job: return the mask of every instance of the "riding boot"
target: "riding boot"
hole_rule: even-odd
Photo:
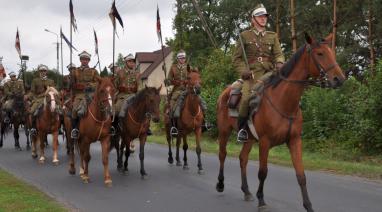
[[[36,127],[37,123],[36,125],[37,119],[36,121],[36,116],[32,116],[32,128],[30,130],[30,135],[32,136],[36,136],[37,135],[37,131]]]
[[[178,119],[175,118],[171,119],[171,122],[170,135],[175,136],[179,135],[178,134],[177,121],[177,120]]]
[[[150,128],[148,128],[147,133],[146,131],[147,136],[153,135],[153,134]]]
[[[248,138],[248,133],[246,129],[247,125],[247,117],[240,117],[240,115],[237,119],[238,123],[238,129],[237,138],[237,142],[242,143],[247,142]]]
[[[72,121],[72,126],[73,128],[71,132],[71,138],[74,139],[78,139],[79,137],[79,131],[78,126],[79,128],[78,124],[79,126],[79,118],[73,118]]]

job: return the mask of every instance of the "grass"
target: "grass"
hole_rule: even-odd
[[[333,172],[338,174],[358,176],[376,180],[382,180],[382,160],[379,159],[375,160],[347,161],[325,153],[315,153],[304,151],[303,154],[303,162],[306,170],[316,170]],[[271,148],[268,161],[271,163],[289,167],[293,167],[288,149],[285,145]],[[218,154],[218,145],[217,141],[205,135],[202,139],[202,151],[205,152]],[[231,139],[227,146],[227,154],[231,157],[238,158],[242,145],[238,144]],[[148,142],[151,142],[168,145],[165,136],[156,135],[148,137]],[[255,144],[250,154],[250,160],[258,160],[258,145]],[[189,147],[195,150],[195,140],[192,135],[188,140]]]
[[[30,212],[37,211],[42,212],[47,211],[53,211],[57,212],[64,211],[69,211],[62,206],[51,198],[34,187],[27,184],[19,180],[15,177],[8,173],[0,169],[0,212],[11,211],[15,211]]]

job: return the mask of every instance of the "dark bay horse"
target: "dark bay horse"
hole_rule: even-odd
[[[12,108],[13,110],[12,114],[10,118],[10,123],[8,124],[2,122],[1,126],[0,147],[2,146],[4,137],[5,137],[5,134],[11,125],[13,128],[13,132],[16,150],[22,150],[19,141],[19,132],[18,132],[20,125],[24,124],[26,120],[26,113],[24,101],[24,96],[22,95],[15,95],[13,99],[13,104]],[[27,140],[27,150],[31,149],[30,148],[30,143],[28,138]]]
[[[90,153],[90,144],[99,140],[101,142],[102,154],[102,160],[104,168],[104,182],[107,186],[111,186],[112,182],[109,170],[108,159],[110,144],[110,128],[112,124],[112,105],[113,101],[112,96],[114,96],[115,88],[111,78],[98,78],[98,84],[92,100],[87,109],[87,112],[80,121],[79,128],[80,133],[78,143],[80,150],[80,176],[84,183],[88,183],[90,179],[88,170],[89,166],[89,162],[91,158]]]
[[[37,157],[37,150],[36,145],[39,144],[40,150],[40,154],[39,163],[45,163],[45,146],[47,139],[48,134],[52,134],[53,142],[52,140],[53,146],[53,157],[52,161],[54,165],[59,165],[58,154],[58,132],[60,125],[60,119],[58,111],[57,111],[59,95],[58,91],[53,87],[47,87],[45,94],[43,106],[36,119],[36,123],[37,135],[32,137],[32,157]]]
[[[199,72],[196,70],[190,70],[188,66],[188,75],[186,85],[187,89],[187,93],[184,100],[184,105],[181,111],[180,117],[177,121],[177,127],[179,131],[178,135],[176,137],[176,165],[181,166],[179,155],[179,150],[181,142],[181,139],[183,139],[183,148],[184,152],[183,163],[184,161],[183,168],[188,170],[187,155],[188,146],[187,139],[187,135],[194,132],[195,136],[196,144],[196,151],[198,159],[198,173],[202,175],[203,171],[201,160],[201,149],[200,145],[202,130],[202,125],[204,117],[201,108],[199,95],[201,91],[201,80]],[[165,120],[166,136],[168,144],[169,151],[168,156],[168,161],[171,165],[173,161],[171,146],[171,139],[170,130],[171,126],[170,121],[168,114],[166,110],[170,110],[168,105],[166,106],[164,116]]]
[[[331,46],[332,34],[320,41],[316,41],[307,34],[305,35],[307,43],[296,52],[293,56],[284,66],[278,75],[273,76],[269,84],[265,84],[265,89],[263,93],[263,98],[259,106],[258,111],[252,118],[258,137],[259,147],[259,165],[258,178],[260,182],[257,192],[257,197],[259,202],[258,206],[262,207],[266,205],[264,198],[263,189],[268,170],[267,165],[268,155],[270,148],[284,143],[288,146],[296,173],[298,183],[301,189],[303,200],[303,206],[307,211],[312,212],[312,205],[309,199],[306,184],[306,180],[302,160],[302,142],[301,138],[303,118],[299,103],[305,87],[314,82],[319,82],[324,83],[329,87],[335,88],[341,85],[345,79],[342,69],[338,65],[335,59]],[[218,137],[219,145],[219,151],[220,169],[216,189],[221,193],[224,189],[224,162],[227,154],[226,149],[228,138],[232,130],[237,128],[236,123],[236,119],[229,116],[228,111],[227,102],[231,88],[227,87],[219,97],[217,108],[217,120],[219,133]],[[241,188],[244,193],[245,200],[253,200],[252,194],[249,191],[247,183],[247,170],[248,156],[255,139],[252,137],[248,142],[244,143],[239,157],[241,170],[242,184]]]
[[[155,122],[159,122],[160,118],[160,92],[162,85],[158,88],[152,87],[146,87],[137,93],[129,106],[128,105],[126,116],[120,122],[120,131],[122,140],[120,148],[118,145],[118,141],[114,140],[112,141],[117,143],[113,146],[116,146],[118,161],[117,159],[118,166],[118,170],[128,172],[128,159],[130,155],[130,143],[136,138],[138,138],[140,144],[139,148],[140,170],[141,176],[143,179],[147,177],[146,171],[144,167],[144,149],[147,137],[147,131],[150,126],[150,120],[153,120]],[[126,147],[125,156],[124,169],[122,170],[122,166],[123,152]]]

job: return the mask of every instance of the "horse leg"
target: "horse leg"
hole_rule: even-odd
[[[56,131],[52,132],[53,144],[53,161],[52,161],[54,165],[58,165],[59,164],[58,155],[58,130],[54,130]]]
[[[117,139],[117,135],[114,136],[112,136],[112,139],[116,139],[114,141],[114,148],[116,149],[117,157],[117,170],[121,172],[123,170],[122,167],[122,159],[120,151],[121,146],[122,146],[123,140],[121,141],[121,145],[119,143],[120,136],[119,135]]]
[[[24,128],[25,134],[27,141],[27,147],[26,148],[28,152],[31,148],[30,142],[31,144],[30,140],[31,140],[29,136],[29,130],[27,126],[27,123],[25,123]]]
[[[198,129],[195,134],[196,142],[196,151],[198,159],[198,165],[197,163],[198,169],[198,174],[204,174],[204,172],[201,161],[201,144],[200,146],[201,138],[201,128],[198,128]]]
[[[20,151],[22,150],[19,143],[19,137],[18,126],[19,128],[18,124],[15,124],[14,127],[14,131],[13,135],[14,133],[15,145],[15,149]]]
[[[112,185],[112,180],[109,171],[109,163],[108,159],[109,153],[110,144],[109,146],[110,138],[111,137],[107,137],[101,140],[102,152],[102,160],[104,168],[104,182],[106,186],[111,187]]]
[[[221,130],[219,130],[218,140],[219,144],[219,159],[220,165],[219,169],[218,182],[216,186],[216,190],[219,192],[223,192],[224,190],[224,165],[227,153],[226,147],[227,145],[230,132],[230,131],[226,133]]]
[[[182,135],[177,135],[176,142],[176,166],[180,166],[183,164],[180,162],[179,151],[181,141],[181,137],[180,136]]]
[[[3,142],[5,130],[5,124],[3,123],[0,124],[1,128],[0,131],[1,129],[0,144],[0,148],[4,147],[3,146]],[[3,121],[1,120],[0,120],[1,122]]]
[[[288,147],[289,148],[293,164],[294,167],[296,172],[297,180],[301,190],[303,199],[303,205],[305,209],[309,212],[313,212],[312,204],[310,201],[307,190],[306,183],[306,178],[302,161],[302,141],[300,137],[299,138],[290,140]]]
[[[184,160],[183,168],[184,170],[188,170],[189,169],[188,164],[187,154],[188,146],[187,139],[187,135],[184,134],[183,137],[183,149],[184,153],[183,162]]]
[[[66,135],[66,139],[69,146],[69,173],[70,175],[74,175],[76,171],[75,167],[75,163],[74,148],[74,143],[72,139],[70,138],[69,134],[65,133]]]
[[[84,150],[83,164],[84,172],[82,179],[84,183],[89,183],[89,180],[90,182],[88,167],[89,169],[89,162],[91,158],[90,151],[90,141],[87,139],[83,138],[81,142]],[[102,152],[104,151],[102,147]]]
[[[166,126],[166,137],[168,145],[168,162],[169,164],[173,164],[174,160],[172,154],[172,150],[171,146],[172,138],[170,135],[170,126],[167,126],[167,123]]]
[[[267,176],[268,169],[267,165],[268,155],[269,155],[270,141],[266,138],[264,138],[259,141],[259,167],[258,174],[259,184],[258,189],[256,195],[258,199],[258,207],[262,207],[266,205],[265,201],[264,200],[264,196],[263,189],[265,180]]]
[[[144,135],[139,138],[140,143],[139,154],[140,164],[141,166],[140,171],[142,179],[147,179],[147,174],[144,167],[144,151],[146,140],[146,135]]]
[[[247,177],[247,171],[248,157],[251,150],[253,144],[253,140],[248,140],[248,141],[244,143],[241,151],[239,156],[240,162],[241,172],[242,184],[241,189],[244,193],[244,197],[245,201],[252,201],[254,200],[253,196],[249,190],[248,188]]]
[[[80,174],[81,179],[83,179],[85,170],[84,164],[85,158],[84,160],[85,156],[85,150],[86,146],[85,146],[84,142],[81,141],[81,139],[80,137],[77,141],[73,140],[73,141],[78,143],[76,144],[81,146],[79,147],[80,151],[80,171],[79,176]]]
[[[123,171],[126,175],[128,172],[128,160],[131,153],[130,148],[129,149],[130,144],[132,141],[133,140],[129,139],[124,143],[125,152],[125,156],[124,167]],[[122,156],[120,157],[122,158]],[[122,159],[120,160],[122,161]]]
[[[32,136],[31,138],[32,150],[32,158],[35,158],[33,159],[37,158],[38,154],[37,156],[37,149],[36,144],[37,146],[38,138],[36,136]]]
[[[47,135],[40,130],[40,132],[38,132],[38,135],[37,135],[39,139],[40,147],[40,157],[39,162],[40,164],[44,164],[45,160],[45,151],[44,153],[45,147],[45,140]]]

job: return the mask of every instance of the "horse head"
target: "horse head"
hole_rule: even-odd
[[[98,85],[96,90],[95,97],[98,101],[98,105],[101,107],[101,111],[108,113],[110,116],[113,112],[112,110],[113,100],[112,96],[113,97],[116,91],[112,79],[107,77],[103,78],[99,77],[98,79],[97,77],[98,83]]]
[[[186,85],[189,92],[193,94],[198,95],[201,93],[201,79],[199,71],[196,69],[191,69],[188,65],[188,72],[187,81]]]
[[[162,85],[158,88],[145,86],[145,88],[146,89],[142,90],[142,95],[146,96],[145,97],[145,104],[147,109],[146,112],[146,116],[147,116],[157,123],[160,119],[160,100],[161,102],[160,95],[160,91],[162,87]]]
[[[311,59],[309,61],[308,68],[310,76],[324,83],[329,87],[336,88],[342,85],[346,78],[343,71],[337,63],[335,57],[334,51],[331,47],[331,44],[333,35],[329,34],[326,38],[321,40],[322,41],[317,41],[305,32],[305,37],[307,44],[306,48],[309,55]]]
[[[45,92],[44,106],[50,105],[50,111],[53,112],[56,110],[56,102],[59,96],[59,92],[53,87],[48,86]]]

